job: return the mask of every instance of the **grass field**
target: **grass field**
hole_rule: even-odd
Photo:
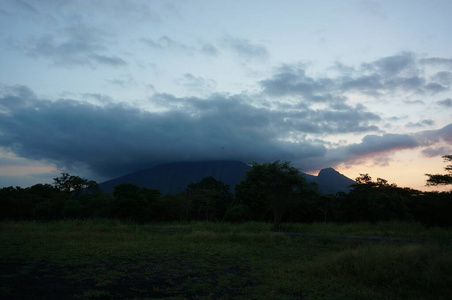
[[[35,222],[1,222],[1,299],[8,299],[262,299],[450,299],[452,294],[452,233],[451,229],[425,228],[419,224],[400,223],[356,224],[282,224],[280,231],[318,234],[315,238],[303,236],[293,237],[271,231],[272,224],[259,223],[229,224],[225,223],[147,224],[143,226],[111,220],[72,220],[43,223]],[[381,242],[330,237],[335,235],[399,237],[416,239],[420,242]]]

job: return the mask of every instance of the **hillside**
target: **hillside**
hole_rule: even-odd
[[[113,192],[115,186],[122,183],[133,183],[141,187],[151,188],[160,190],[163,195],[168,194],[175,194],[184,191],[188,184],[198,182],[205,177],[211,176],[228,185],[233,189],[244,177],[246,172],[251,166],[239,161],[202,161],[198,162],[178,162],[159,165],[152,168],[135,172],[110,180],[100,183],[100,187],[105,192]],[[339,191],[347,191],[347,187],[355,182],[331,168],[320,170],[318,176],[304,174],[309,182],[315,182],[319,184],[320,191],[323,193],[335,193]]]
[[[228,185],[232,188],[242,180],[246,171],[251,167],[246,164],[238,161],[201,161],[199,162],[179,162],[159,165],[149,169],[139,171],[101,183],[100,186],[104,192],[113,192],[114,186],[121,183],[132,183],[136,184],[140,187],[146,187],[160,190],[162,194],[175,194],[184,191],[188,184],[199,182],[205,177],[211,176],[220,181]]]
[[[332,168],[326,168],[321,170],[317,176],[313,176],[313,181],[318,184],[322,193],[327,194],[335,194],[340,191],[344,192],[348,192],[349,186],[355,183],[353,180],[338,172]]]

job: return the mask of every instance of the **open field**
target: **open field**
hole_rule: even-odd
[[[313,233],[319,235],[315,238],[303,236],[293,237],[271,231],[272,224],[256,223],[232,224],[221,223],[161,224],[147,224],[143,226],[111,220],[73,220],[43,223],[37,222],[1,222],[1,297],[7,299],[123,299],[324,299],[449,299],[452,294],[452,233],[451,229],[425,228],[418,224],[401,223],[355,224],[282,224],[280,230],[286,232]],[[328,235],[399,237],[415,239],[420,242],[381,242],[327,237]]]

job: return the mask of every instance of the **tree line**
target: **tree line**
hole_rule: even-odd
[[[372,222],[398,220],[403,221],[417,221],[429,226],[451,226],[452,192],[424,192],[408,188],[401,188],[380,178],[375,181],[367,174],[361,174],[350,188],[348,193],[340,192],[335,195],[320,193],[317,184],[307,182],[304,176],[288,162],[275,161],[271,163],[254,163],[241,182],[235,186],[235,193],[232,193],[230,187],[212,177],[203,178],[200,182],[189,184],[183,192],[178,194],[161,195],[159,190],[139,187],[131,183],[126,183],[115,186],[113,193],[103,193],[96,182],[65,173],[54,179],[54,184],[37,184],[28,188],[8,187],[0,189],[0,219],[5,220],[49,220],[79,218],[117,218],[140,223],[155,221],[189,221],[200,220],[238,222],[247,221],[258,221],[273,222],[276,229],[281,222]],[[452,184],[452,164],[445,168],[448,174],[428,174],[427,185],[443,185]],[[452,162],[452,154],[443,158]]]

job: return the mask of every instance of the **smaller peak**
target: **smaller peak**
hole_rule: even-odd
[[[334,169],[335,168],[329,167],[327,168],[321,169],[319,173],[318,174],[319,177],[321,174],[329,174],[340,173]]]

